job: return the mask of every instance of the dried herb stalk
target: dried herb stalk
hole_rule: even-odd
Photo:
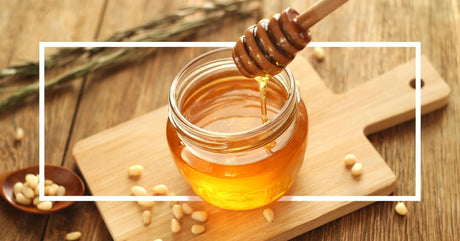
[[[257,9],[258,5],[251,1],[236,1],[208,4],[203,5],[199,7],[186,8],[178,11],[173,14],[158,18],[140,26],[121,32],[115,34],[104,41],[143,41],[147,42],[164,41],[180,41],[191,37],[199,30],[218,24],[226,17],[232,16],[237,17],[246,17],[252,15]],[[87,63],[81,65],[45,83],[45,91],[54,87],[84,76],[89,73],[109,67],[113,67],[131,61],[141,58],[156,51],[155,47],[150,51],[139,51],[138,48],[87,48],[80,47],[76,48],[68,48],[60,49],[57,53],[45,60],[45,68],[48,69],[60,66],[86,56],[88,59]],[[0,92],[14,91],[7,99],[0,101],[0,114],[12,106],[22,102],[31,95],[38,94],[38,82],[19,88],[0,88]],[[0,78],[13,75],[18,76],[29,76],[38,75],[38,63],[30,63],[25,65],[11,67],[0,71]]]

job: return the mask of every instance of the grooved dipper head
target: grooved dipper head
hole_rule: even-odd
[[[252,25],[245,31],[244,35],[240,37],[232,51],[232,56],[236,65],[240,71],[242,75],[252,78],[256,76],[275,75],[281,72],[294,58],[297,52],[303,49],[311,40],[311,34],[309,30],[302,30],[297,23],[295,18],[300,14],[292,8],[288,8],[280,14],[276,14],[269,19],[263,19],[256,25]]]

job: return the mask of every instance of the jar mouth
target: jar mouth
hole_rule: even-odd
[[[217,150],[224,150],[228,151],[245,149],[263,144],[267,144],[272,141],[287,128],[286,121],[292,120],[298,103],[300,101],[294,77],[290,70],[286,67],[282,72],[272,77],[276,79],[282,79],[288,81],[280,81],[287,95],[285,103],[274,117],[265,123],[244,131],[232,132],[220,132],[208,130],[195,125],[184,116],[181,111],[181,102],[185,93],[181,90],[188,84],[184,82],[188,75],[199,75],[192,70],[197,69],[209,68],[210,72],[215,66],[229,66],[237,68],[233,61],[230,48],[220,48],[203,54],[197,57],[184,66],[175,77],[170,87],[169,100],[169,118],[172,124],[178,130],[178,134],[187,139],[195,142],[206,149]],[[230,144],[230,140],[238,140],[236,143]]]

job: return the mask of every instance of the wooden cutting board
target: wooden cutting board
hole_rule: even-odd
[[[345,93],[338,95],[332,93],[323,83],[310,64],[299,55],[290,66],[298,82],[301,95],[308,109],[310,125],[306,158],[295,183],[287,195],[388,195],[394,190],[397,179],[392,171],[367,139],[366,135],[395,125],[415,117],[415,90],[408,84],[415,76],[415,62],[411,61],[401,65],[388,72]],[[148,226],[143,225],[140,210],[135,202],[96,202],[99,210],[107,226],[115,240],[152,240],[156,238],[167,240],[285,240],[301,234],[365,206],[371,202],[276,202],[268,206],[275,212],[275,222],[267,223],[262,214],[263,208],[249,211],[227,211],[216,208],[204,202],[188,202],[196,210],[206,210],[209,214],[205,233],[197,236],[190,233],[190,227],[194,223],[189,216],[181,220],[182,230],[179,234],[172,234],[169,227],[172,214],[168,202],[157,202],[154,207],[152,223]],[[170,155],[166,141],[165,128],[167,117],[167,106],[80,141],[73,147],[73,155],[93,195],[129,195],[131,186],[140,185],[149,188],[161,183],[166,184],[170,191],[178,195],[195,195],[189,186],[177,170]],[[422,114],[434,110],[446,105],[450,90],[426,58],[422,57]],[[360,178],[353,178],[343,163],[343,157],[349,153],[354,153],[363,164],[364,172]],[[127,174],[127,167],[134,164],[141,164],[145,167],[144,173],[138,180],[128,179]]]

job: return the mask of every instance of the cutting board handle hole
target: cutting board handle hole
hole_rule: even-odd
[[[411,88],[415,89],[415,85],[416,83],[415,78],[414,78],[410,80],[409,84],[411,87]],[[421,80],[421,87],[422,89],[424,85],[424,81],[422,78]]]

